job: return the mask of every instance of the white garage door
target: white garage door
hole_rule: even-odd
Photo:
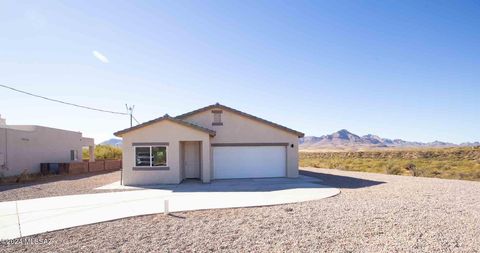
[[[282,177],[286,176],[286,146],[227,146],[225,147],[213,147],[213,158],[214,178],[217,179],[240,178],[251,178],[274,177]]]

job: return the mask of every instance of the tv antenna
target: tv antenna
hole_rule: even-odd
[[[130,117],[130,127],[133,127],[133,119],[134,119],[133,115],[133,111],[135,107],[135,105],[130,106],[130,107],[126,104],[125,104],[127,112]],[[137,121],[138,124],[138,121],[136,119],[134,120]]]

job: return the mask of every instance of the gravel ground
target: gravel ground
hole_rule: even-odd
[[[109,192],[105,191],[93,190],[98,187],[121,180],[120,179],[120,171],[113,171],[115,172],[101,173],[93,173],[73,175],[62,175],[49,177],[45,177],[33,182],[14,184],[0,185],[0,201],[7,201],[37,198],[67,195],[92,193]]]
[[[124,219],[46,233],[32,237],[46,244],[0,246],[0,251],[33,252],[49,251],[62,252],[98,252],[121,251],[127,252],[170,251],[182,252],[199,251],[220,251],[277,252],[281,251],[306,252],[480,252],[480,182],[475,182],[398,176],[308,168],[307,174],[320,177],[327,184],[341,188],[342,193],[334,197],[322,200],[268,207],[246,208],[200,211],[176,213],[170,216],[152,215]]]

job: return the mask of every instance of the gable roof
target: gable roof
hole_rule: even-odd
[[[120,137],[124,134],[131,131],[145,127],[152,124],[166,120],[182,125],[188,127],[204,132],[208,133],[211,136],[215,136],[216,132],[213,130],[202,127],[182,120],[177,118],[172,117],[167,114],[166,114],[162,117],[160,117],[143,123],[123,130],[118,131],[114,133],[115,136]]]
[[[218,108],[235,113],[253,120],[266,124],[278,129],[295,134],[299,137],[304,137],[304,133],[294,130],[278,124],[272,122],[252,115],[246,113],[218,103],[211,105],[180,115],[174,118],[180,119],[184,119],[189,116],[202,112],[213,109]]]

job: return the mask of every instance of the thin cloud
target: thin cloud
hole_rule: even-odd
[[[98,51],[94,51],[92,52],[94,56],[95,57],[99,60],[104,63],[109,63],[109,62],[108,58],[99,52]]]

